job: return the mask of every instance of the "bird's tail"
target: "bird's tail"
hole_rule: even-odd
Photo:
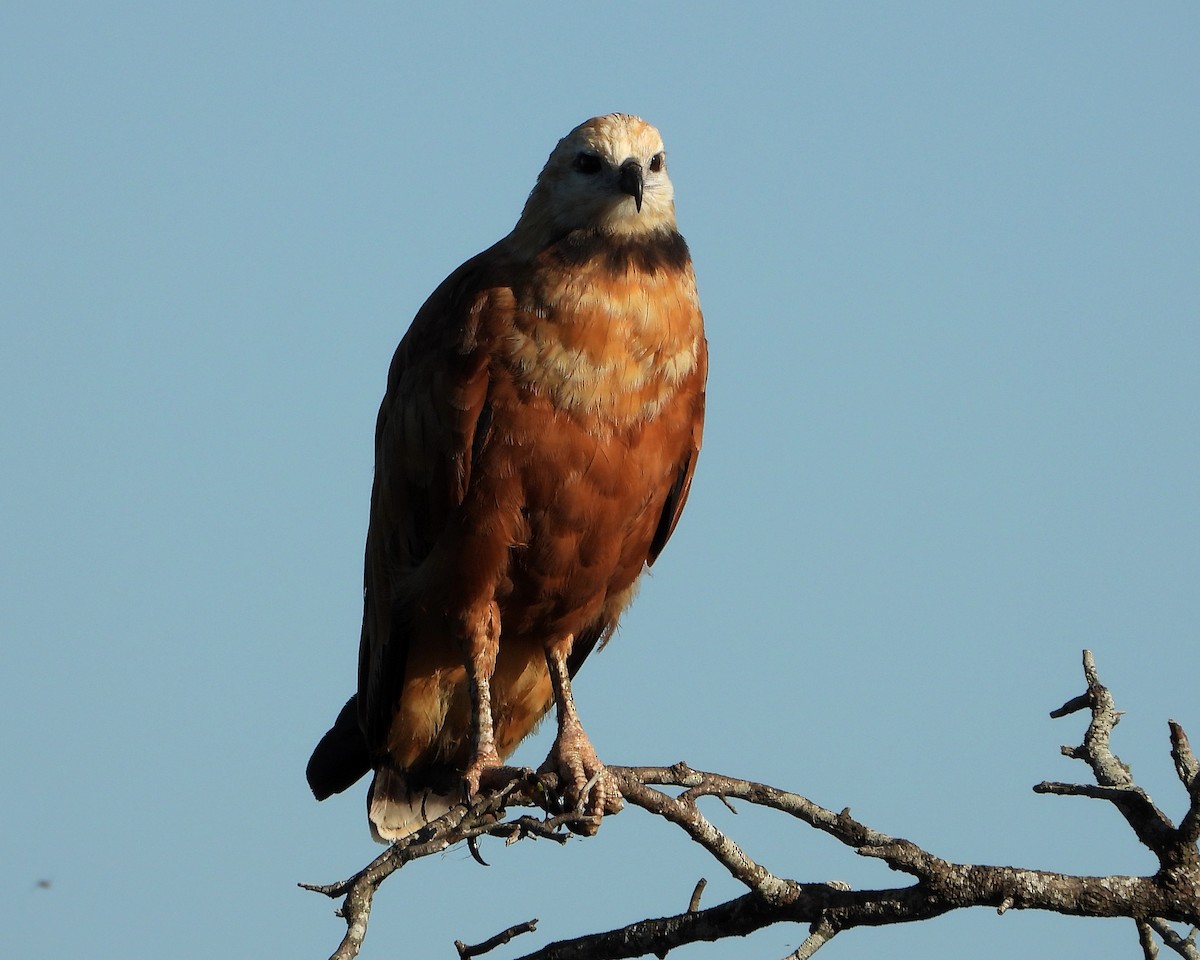
[[[402,772],[385,766],[377,770],[368,795],[368,813],[372,835],[377,842],[390,843],[405,838],[446,813],[459,801],[451,786],[443,789],[411,783]]]
[[[332,794],[342,792],[371,770],[371,763],[366,741],[359,725],[357,696],[352,696],[342,709],[332,727],[321,739],[310,758],[306,772],[309,785],[317,800],[323,800]]]

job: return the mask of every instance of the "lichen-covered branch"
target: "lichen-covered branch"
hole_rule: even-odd
[[[1087,692],[1052,713],[1056,717],[1087,710],[1091,718],[1081,745],[1062,748],[1064,754],[1088,764],[1094,783],[1043,782],[1033,788],[1039,793],[1104,800],[1115,805],[1140,841],[1158,858],[1159,870],[1151,876],[1077,876],[1010,866],[959,864],[941,858],[909,840],[890,836],[855,820],[848,809],[835,812],[791,791],[686,766],[609,768],[626,802],[676,826],[746,888],[746,894],[713,906],[699,907],[700,883],[684,912],[544,945],[519,960],[605,960],[651,954],[661,957],[682,944],[741,936],[777,923],[807,925],[807,939],[785,960],[806,960],[837,934],[856,928],[927,920],[955,910],[986,905],[1002,913],[1011,909],[1035,909],[1077,916],[1131,918],[1143,957],[1158,957],[1159,944],[1182,957],[1199,960],[1194,931],[1200,924],[1200,766],[1179,723],[1170,722],[1170,752],[1190,804],[1177,827],[1134,781],[1129,769],[1111,750],[1111,735],[1121,716],[1108,690],[1100,683],[1092,654],[1083,652]],[[349,960],[357,955],[366,934],[374,892],[388,876],[413,861],[483,835],[501,836],[509,843],[535,838],[562,840],[582,816],[579,812],[560,813],[555,777],[524,772],[395,845],[354,876],[340,883],[304,887],[344,901],[340,911],[347,929],[331,960]],[[879,859],[911,881],[895,888],[852,890],[842,883],[805,881],[771,873],[700,812],[696,801],[705,795],[775,809],[833,837],[859,855]],[[474,956],[533,929],[532,922],[507,928],[476,947],[459,947]],[[508,809],[541,807],[541,813],[507,816]],[[1186,924],[1192,932],[1184,936],[1170,924]]]

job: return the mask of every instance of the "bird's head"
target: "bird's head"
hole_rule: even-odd
[[[612,114],[585,121],[560,140],[549,158],[525,206],[515,233],[528,233],[530,240],[552,241],[576,229],[594,229],[625,236],[642,235],[675,228],[673,188],[667,173],[665,150],[658,130],[638,117],[622,114]]]

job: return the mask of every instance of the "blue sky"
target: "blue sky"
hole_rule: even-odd
[[[695,258],[712,353],[706,442],[687,513],[615,640],[579,675],[576,698],[600,756],[617,763],[688,763],[785,786],[952,859],[1105,874],[1153,869],[1114,811],[1095,801],[1034,796],[1032,783],[1085,775],[1057,749],[1082,735],[1081,719],[1049,721],[1047,712],[1082,690],[1080,649],[1091,648],[1125,715],[1114,745],[1169,815],[1185,808],[1167,753],[1168,716],[1200,736],[1196,691],[1200,558],[1198,371],[1200,357],[1199,9],[1192,3],[837,4],[453,5],[409,11],[392,4],[49,4],[14,6],[1,15],[0,283],[0,928],[18,956],[326,956],[342,933],[331,904],[294,886],[344,877],[373,856],[360,789],[318,806],[303,784],[306,756],[354,683],[373,422],[391,353],[423,298],[456,265],[509,231],[550,148],[576,122],[613,109],[640,114],[661,128],[670,154],[680,224]],[[485,848],[487,871],[458,849],[404,871],[380,891],[364,957],[438,956],[535,915],[543,941],[682,910],[698,876],[710,878],[706,903],[741,892],[669,828],[631,810],[589,842]],[[821,956],[1137,956],[1133,924],[977,911],[906,928],[848,933]],[[774,816],[711,814],[766,865],[793,879],[887,886],[900,878]],[[775,927],[744,942],[690,948],[680,957],[784,957],[805,932]],[[550,744],[544,729],[517,757],[536,765]]]

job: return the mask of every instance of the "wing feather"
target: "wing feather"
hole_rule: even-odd
[[[707,357],[706,346],[701,339],[701,352],[696,373],[702,388],[698,391],[692,417],[692,440],[680,465],[674,481],[665,501],[662,513],[649,547],[646,564],[653,565],[675,529],[687,501],[701,444],[705,412],[705,394],[703,388],[707,375]]]
[[[444,281],[421,308],[394,355],[377,421],[375,448],[376,460],[364,569],[364,615],[359,656],[359,719],[372,757],[382,753],[402,687],[410,639],[405,584],[434,548],[469,486],[472,464],[485,437],[488,424],[489,356],[484,328],[495,329],[496,312],[510,309],[511,297],[497,296],[487,283],[495,260],[494,248],[470,260]]]

